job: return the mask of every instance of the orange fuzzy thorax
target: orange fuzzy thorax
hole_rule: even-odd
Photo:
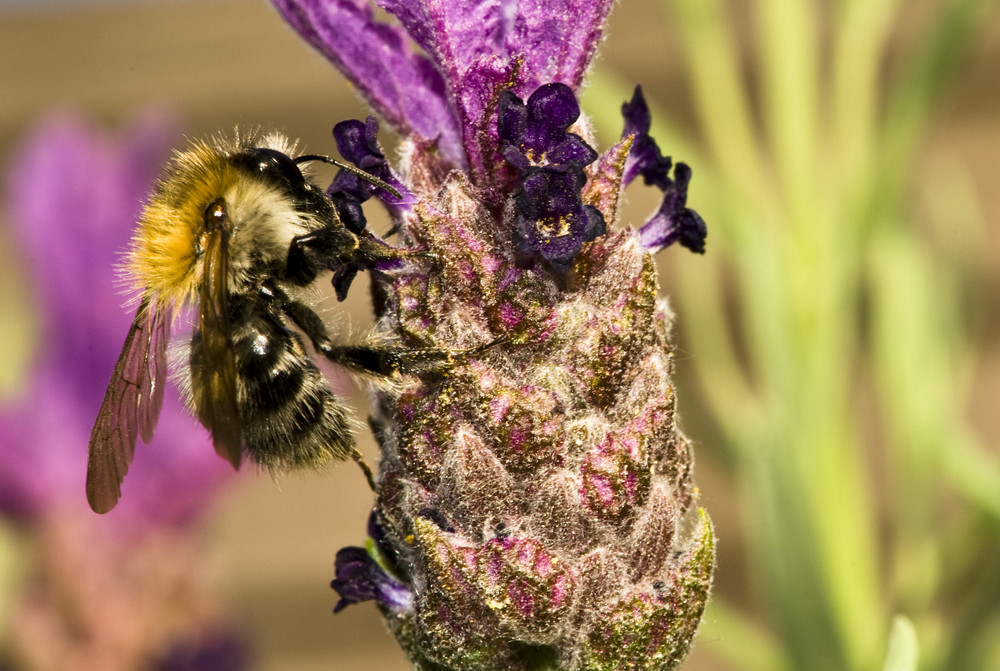
[[[221,195],[234,189],[240,176],[227,156],[200,142],[189,151],[177,154],[166,177],[162,179],[145,207],[135,234],[126,269],[136,288],[148,293],[159,308],[187,303],[196,298],[201,281],[201,257],[205,235],[204,213],[207,206]]]
[[[229,206],[234,228],[230,245],[230,286],[241,279],[249,247],[260,249],[267,257],[284,255],[291,238],[311,227],[280,191],[234,164],[232,156],[250,147],[267,147],[289,154],[294,148],[282,135],[251,136],[231,141],[219,139],[210,144],[202,141],[195,142],[187,151],[177,153],[143,210],[125,267],[125,273],[132,287],[148,296],[153,307],[158,310],[190,304],[197,298],[203,277],[203,255],[206,239],[205,211],[210,204],[221,198]]]

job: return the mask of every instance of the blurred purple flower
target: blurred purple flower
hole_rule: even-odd
[[[0,408],[0,511],[23,518],[34,518],[59,509],[87,509],[84,487],[90,431],[133,315],[117,285],[114,267],[126,246],[142,204],[178,135],[162,115],[147,114],[118,138],[105,135],[72,116],[55,117],[41,124],[14,154],[5,178],[7,215],[31,280],[25,284],[34,294],[41,335],[21,398]],[[135,461],[134,491],[129,491],[114,514],[116,528],[182,523],[198,513],[223,484],[233,477],[231,469],[216,457],[206,433],[186,412],[171,384],[153,443],[139,446],[140,454]]]
[[[223,669],[235,671],[249,667],[248,648],[220,608],[206,571],[206,557],[198,524],[210,501],[233,476],[231,468],[216,456],[207,435],[185,411],[171,384],[155,437],[134,462],[135,488],[107,518],[95,515],[88,507],[84,490],[90,432],[132,317],[116,285],[114,265],[127,243],[142,204],[177,135],[163,115],[149,113],[118,137],[105,134],[68,115],[42,122],[15,153],[5,178],[7,217],[30,280],[24,284],[34,295],[41,336],[19,399],[0,408],[0,514],[14,519],[34,546],[34,561],[12,603],[8,652],[18,668],[123,671],[139,668],[173,670]]]

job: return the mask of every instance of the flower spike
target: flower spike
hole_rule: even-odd
[[[664,156],[650,134],[651,118],[640,88],[623,108],[627,128],[622,139],[599,156],[576,96],[612,0],[377,0],[399,24],[378,24],[365,0],[274,0],[288,20],[348,75],[383,120],[402,134],[396,171],[377,145],[375,121],[339,124],[335,135],[344,157],[401,191],[400,203],[347,175],[338,176],[329,193],[361,241],[376,242],[365,230],[361,204],[375,194],[388,206],[402,253],[394,267],[332,267],[338,297],[345,295],[357,269],[370,269],[376,328],[387,339],[462,352],[444,369],[412,371],[391,388],[375,391],[372,425],[382,455],[367,545],[342,549],[336,563],[337,608],[372,599],[414,666],[421,671],[527,671],[544,667],[556,671],[658,671],[679,665],[705,608],[714,566],[714,534],[692,481],[692,445],[678,428],[669,333],[672,314],[659,294],[652,252],[674,242],[702,252],[706,226],[686,202],[691,169]],[[619,218],[622,189],[639,175],[664,193],[663,203],[638,234]]]

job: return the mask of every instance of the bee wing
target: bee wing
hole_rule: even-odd
[[[121,484],[133,459],[137,435],[141,435],[145,443],[152,438],[163,400],[163,387],[166,377],[166,347],[169,336],[169,318],[164,312],[150,309],[148,300],[144,299],[132,324],[115,367],[92,432],[90,441],[86,488],[88,501],[93,511],[104,514],[114,508],[121,495]]]
[[[138,407],[140,436],[146,445],[151,441],[162,409],[168,367],[166,354],[170,331],[170,321],[164,313],[156,312],[151,317],[150,333],[147,343],[147,355],[145,365],[141,367],[139,379],[139,402]]]
[[[228,306],[228,232],[218,230],[210,233],[206,247],[204,277],[201,288],[200,307],[201,365],[192,368],[192,374],[200,376],[199,382],[193,386],[195,393],[195,403],[201,423],[211,431],[216,452],[238,468],[242,455],[241,426],[237,404],[236,366],[231,342]]]

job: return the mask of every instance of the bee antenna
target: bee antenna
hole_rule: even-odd
[[[310,154],[296,157],[292,160],[296,164],[313,161],[318,161],[334,165],[353,174],[375,186],[388,192],[398,199],[402,199],[402,194],[396,189],[384,181],[354,166],[339,161],[327,156]]]

